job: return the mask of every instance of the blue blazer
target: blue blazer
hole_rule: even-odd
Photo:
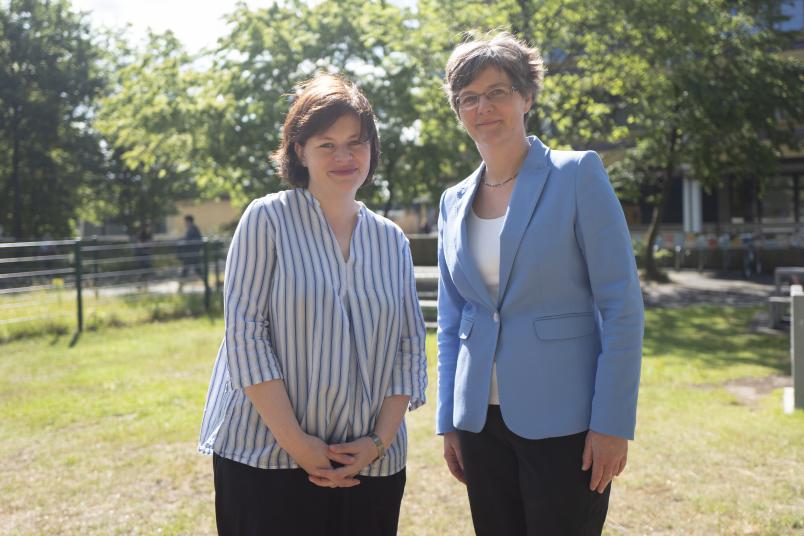
[[[437,430],[439,434],[459,429],[478,433],[485,424],[492,365],[496,358],[501,413],[508,429],[529,440],[568,435],[588,430],[633,439],[640,372],[644,315],[642,297],[628,228],[620,205],[596,152],[553,151],[531,136],[531,146],[513,190],[500,239],[500,276],[498,296],[490,296],[470,252],[466,226],[483,165],[460,183],[445,191],[440,202],[438,259],[440,272],[438,300],[438,389]]]

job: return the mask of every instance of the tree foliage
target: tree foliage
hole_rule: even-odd
[[[190,196],[230,196],[237,204],[282,187],[268,156],[276,147],[295,86],[318,71],[341,72],[361,85],[376,109],[384,153],[373,184],[363,190],[364,198],[385,208],[428,195],[433,202],[444,187],[466,176],[480,160],[443,94],[443,68],[450,51],[470,33],[506,28],[542,50],[549,72],[527,126],[551,147],[607,150],[615,183],[621,195],[648,194],[656,208],[645,252],[649,265],[666,192],[683,175],[714,188],[726,178],[771,176],[784,147],[796,145],[794,127],[804,122],[802,62],[781,53],[789,44],[773,25],[779,22],[777,1],[763,0],[420,0],[413,10],[382,0],[289,0],[255,11],[240,3],[228,17],[228,31],[213,49],[191,57],[172,34],[152,34],[141,48],[121,40],[100,58],[81,16],[70,13],[67,2],[15,1],[2,14],[0,110],[0,176],[2,221],[6,226],[17,213],[27,234],[60,233],[79,213],[135,226],[166,214],[175,200]],[[47,210],[28,216],[49,177],[55,180]],[[70,21],[64,34],[54,34],[55,21]],[[100,99],[101,71],[110,83]],[[14,211],[16,194],[23,209]]]
[[[114,66],[107,95],[98,100],[95,127],[102,137],[106,164],[104,176],[97,183],[98,215],[107,221],[123,224],[131,232],[171,212],[177,200],[197,196],[196,171],[208,160],[199,149],[200,140],[196,128],[199,124],[197,95],[202,82],[192,66],[192,59],[172,33],[162,34],[151,33],[142,49],[133,49],[125,42],[118,41],[113,48],[112,62]]]
[[[90,127],[92,103],[103,87],[103,80],[96,67],[98,52],[84,16],[73,11],[67,1],[12,0],[0,5],[0,193],[0,223],[7,233],[19,239],[46,235],[65,236],[74,231],[78,211],[87,194],[91,177],[100,173],[101,163],[97,140]]]
[[[358,83],[373,103],[380,127],[383,155],[374,186],[365,194],[376,199],[398,193],[399,200],[408,200],[422,192],[421,183],[416,180],[412,147],[417,145],[418,105],[424,82],[418,56],[404,45],[411,41],[407,33],[415,29],[416,19],[411,12],[377,1],[344,0],[339,2],[327,1],[311,5],[305,2],[292,2],[254,11],[242,5],[229,18],[232,31],[218,43],[204,96],[207,102],[216,102],[214,128],[208,132],[208,150],[214,161],[214,172],[204,176],[203,181],[214,188],[225,188],[241,200],[279,187],[279,180],[268,159],[269,152],[278,146],[281,127],[290,104],[295,86],[319,71],[340,72]]]
[[[622,134],[608,138],[624,149],[624,156],[611,170],[616,180],[650,196],[654,209],[643,253],[648,277],[661,278],[653,260],[653,244],[661,224],[664,202],[674,182],[684,177],[700,181],[707,188],[716,187],[726,179],[764,178],[773,176],[784,147],[796,147],[795,126],[804,122],[804,69],[800,60],[781,54],[788,44],[783,34],[775,30],[777,2],[711,0],[703,3],[686,0],[637,0],[613,3],[600,0],[585,12],[596,37],[577,58],[578,70],[603,89],[601,103],[615,106]]]

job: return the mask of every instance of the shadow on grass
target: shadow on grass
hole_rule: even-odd
[[[703,367],[730,367],[738,364],[757,365],[771,368],[783,374],[790,374],[789,343],[785,335],[776,336],[752,332],[750,326],[757,309],[697,306],[684,308],[660,309],[651,309],[646,312],[646,321],[644,353],[646,359],[654,359],[672,353]]]
[[[756,294],[741,291],[713,290],[679,288],[674,290],[660,294],[643,293],[643,298],[646,308],[674,308],[694,306],[741,307],[763,306],[766,302],[768,296],[764,293]]]
[[[55,346],[59,344],[63,335],[62,333],[55,333],[49,344],[49,346]]]
[[[69,344],[70,348],[74,347],[78,342],[80,338],[81,334],[81,332],[75,332]]]

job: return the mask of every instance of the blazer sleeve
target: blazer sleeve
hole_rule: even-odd
[[[272,348],[270,337],[268,303],[267,297],[273,270],[275,250],[264,200],[255,200],[246,209],[233,235],[226,263],[224,291],[225,346],[231,384],[236,389],[283,377],[280,365]]]
[[[427,367],[425,347],[426,334],[424,321],[417,296],[413,263],[408,239],[403,236],[399,239],[402,244],[400,258],[402,265],[402,317],[400,343],[395,360],[388,396],[397,395],[410,395],[410,399],[408,407],[411,411],[423,405],[426,400],[425,392],[427,384]]]
[[[455,430],[453,422],[454,392],[454,384],[456,367],[460,341],[458,335],[461,317],[465,301],[454,285],[444,257],[444,240],[451,237],[445,237],[446,224],[449,211],[446,201],[447,197],[447,191],[441,197],[438,222],[438,257],[439,277],[437,307],[438,380],[436,418],[436,433],[440,435]]]
[[[622,209],[609,180],[600,157],[595,152],[587,152],[580,158],[576,180],[576,192],[577,214],[575,234],[586,261],[593,296],[602,319],[601,332],[601,352],[598,357],[590,429],[601,433],[633,439],[636,421],[636,410],[641,366],[644,311],[641,290],[629,232]]]

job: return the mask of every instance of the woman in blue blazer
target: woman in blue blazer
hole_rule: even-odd
[[[525,132],[525,118],[542,83],[543,65],[539,52],[505,33],[465,42],[455,49],[447,64],[445,89],[461,123],[476,145],[483,162],[469,177],[445,191],[441,199],[439,223],[438,380],[437,432],[444,435],[444,453],[450,472],[467,486],[475,530],[479,535],[600,534],[605,520],[611,480],[625,468],[629,438],[633,439],[642,348],[643,304],[636,267],[624,215],[597,153],[552,150]]]

